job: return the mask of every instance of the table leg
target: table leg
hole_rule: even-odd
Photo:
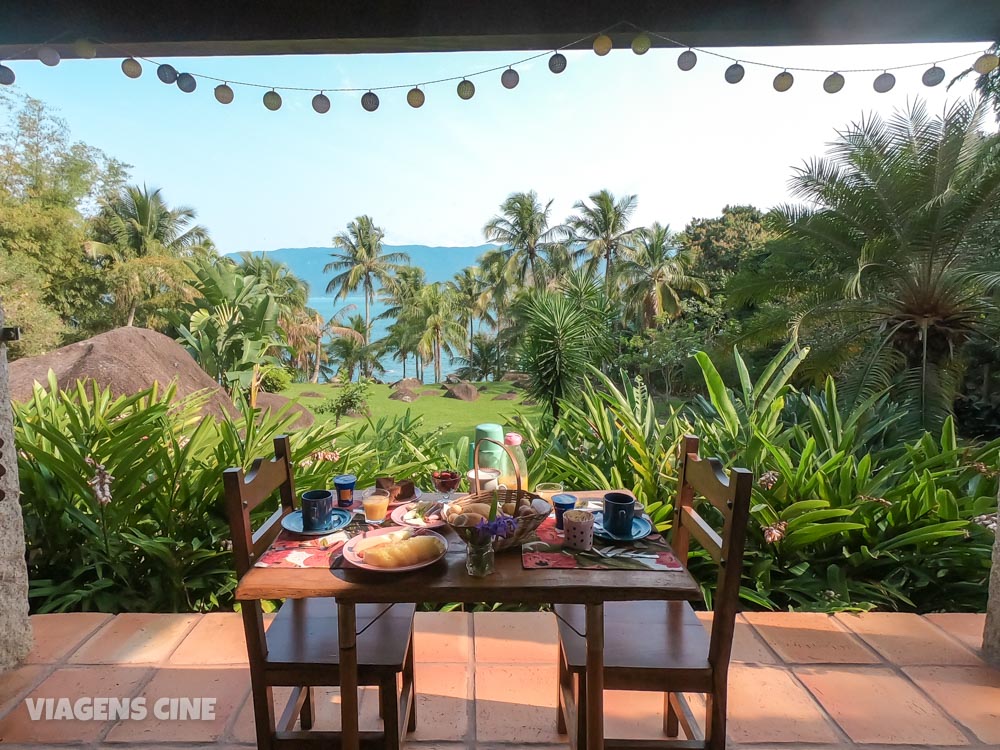
[[[586,740],[586,750],[604,750],[604,717],[603,713],[604,657],[604,603],[586,604],[586,672],[587,673],[585,703],[587,735]]]
[[[342,732],[341,749],[346,750],[359,750],[359,734],[358,685],[356,635],[356,611],[354,603],[338,603],[340,663],[340,690],[341,694]]]

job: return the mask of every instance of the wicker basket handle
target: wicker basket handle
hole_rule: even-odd
[[[508,456],[513,467],[517,485],[516,490],[522,492],[522,479],[518,462],[513,454],[505,444],[491,438],[481,438],[475,443],[473,468],[475,473],[475,477],[478,485],[480,468],[479,463],[479,455],[481,444],[487,442],[500,446]]]

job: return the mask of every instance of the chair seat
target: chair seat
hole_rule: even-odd
[[[708,660],[710,636],[687,602],[609,602],[604,607],[604,656],[606,688],[611,689],[651,689],[703,691],[710,688],[711,668]],[[586,664],[586,640],[573,631],[586,632],[585,607],[581,605],[556,605],[555,610],[561,619],[558,623],[560,643],[569,671],[583,674]],[[639,687],[638,682],[645,682],[648,686]]]
[[[301,667],[306,668],[313,666],[327,668],[339,665],[339,621],[336,601],[332,597],[285,600],[266,632],[267,648],[267,668]],[[415,604],[396,604],[357,637],[358,671],[401,671],[410,645]],[[380,604],[361,604],[356,607],[356,628],[359,632],[371,623],[388,606]]]

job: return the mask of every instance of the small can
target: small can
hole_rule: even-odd
[[[357,481],[357,476],[350,474],[344,474],[335,476],[334,481],[336,491],[338,508],[348,508],[352,507],[354,500],[354,492]]]

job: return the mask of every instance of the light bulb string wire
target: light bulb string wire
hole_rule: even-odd
[[[626,29],[658,39],[678,49],[687,50],[735,63],[789,72],[837,74],[873,73],[896,71],[925,67],[967,58],[984,53],[970,52],[923,62],[881,67],[833,69],[783,65],[736,57],[709,49],[686,44],[663,34],[646,30],[630,21],[622,20],[597,32],[589,34],[555,48],[522,58],[518,60],[460,75],[451,76],[411,83],[390,84],[370,87],[305,86],[275,85],[229,79],[190,71],[183,71],[195,78],[222,84],[279,91],[300,92],[360,93],[399,90],[465,80],[508,69],[534,61],[547,56],[553,52],[559,53],[606,34]],[[147,57],[132,54],[115,44],[89,40],[109,50],[117,51],[125,57],[140,60],[159,67],[163,63]],[[70,34],[66,32],[38,45],[25,46],[14,55],[0,58],[2,62],[67,38]]]

